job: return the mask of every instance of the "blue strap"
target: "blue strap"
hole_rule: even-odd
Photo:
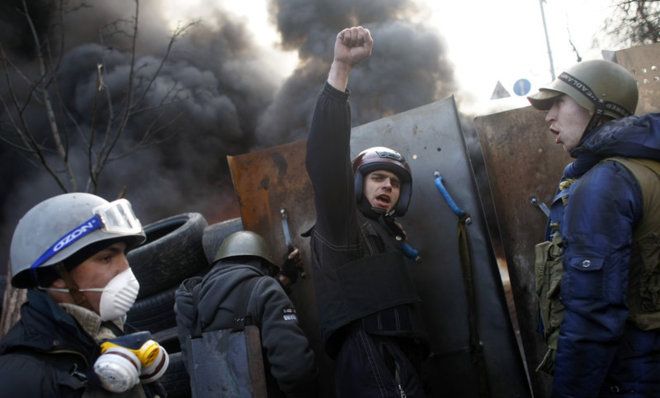
[[[45,251],[30,267],[33,271],[55,255],[60,251],[70,246],[74,243],[90,233],[103,227],[103,223],[98,215],[94,215],[93,217],[87,220],[67,233]]]

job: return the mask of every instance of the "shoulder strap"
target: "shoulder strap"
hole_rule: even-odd
[[[648,159],[613,157],[605,159],[618,162],[624,166],[633,176],[639,184],[642,196],[642,201],[644,216],[641,223],[636,227],[635,234],[638,238],[657,231],[660,224],[660,162]]]
[[[245,326],[252,325],[256,324],[254,319],[252,319],[252,316],[248,314],[248,310],[249,300],[255,284],[262,277],[258,276],[252,277],[241,286],[240,299],[240,304],[237,310],[234,314],[234,330],[243,330]]]
[[[201,329],[201,324],[198,318],[198,307],[200,290],[202,284],[198,283],[193,289],[192,295],[193,299],[193,330],[190,338],[196,338],[200,337],[202,332]]]
[[[242,284],[239,288],[240,290],[240,298],[239,305],[234,313],[233,324],[231,325],[226,325],[223,329],[243,330],[248,325],[256,325],[256,323],[248,313],[248,308],[250,296],[255,284],[262,277],[255,275]],[[192,297],[193,295],[193,330],[190,338],[197,338],[201,336],[202,332],[202,325],[198,318],[198,311],[199,297],[202,284],[200,283],[193,288]]]
[[[616,161],[622,164],[630,169],[634,167],[634,164],[642,166],[648,169],[660,177],[660,161],[650,160],[652,159],[632,158],[615,157],[611,157],[604,160],[609,160]]]

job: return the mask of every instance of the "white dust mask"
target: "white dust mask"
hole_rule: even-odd
[[[102,289],[80,289],[80,291],[102,291],[100,302],[99,315],[103,321],[108,321],[117,319],[126,315],[136,300],[139,290],[139,283],[135,277],[131,269],[127,268],[126,270],[118,274],[108,282],[108,284]]]

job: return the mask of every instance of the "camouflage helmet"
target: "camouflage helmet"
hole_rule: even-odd
[[[355,192],[356,198],[358,202],[362,199],[363,193],[364,177],[370,173],[377,170],[386,170],[395,174],[401,182],[399,199],[394,208],[396,216],[403,216],[407,211],[412,195],[412,179],[410,167],[404,157],[399,153],[387,147],[372,147],[362,151],[356,156],[352,162],[352,166],[354,174]]]
[[[638,100],[638,90],[636,82],[632,74],[623,67],[615,63],[603,60],[592,60],[579,63],[562,73],[549,86],[540,88],[538,92],[527,97],[533,107],[542,110],[549,110],[558,96],[565,94],[569,96],[581,106],[594,115],[598,114],[608,116],[615,119],[631,115],[635,112]]]
[[[20,289],[38,286],[37,274],[52,272],[56,265],[81,253],[86,249],[105,241],[124,241],[129,249],[145,241],[145,234],[139,221],[133,213],[130,203],[124,199],[109,202],[101,197],[86,193],[68,193],[52,197],[41,202],[28,211],[19,221],[14,231],[10,248],[10,257],[12,280],[12,285]]]
[[[213,261],[214,263],[221,260],[239,256],[249,256],[258,257],[266,261],[272,265],[276,266],[269,248],[265,240],[257,233],[250,231],[239,231],[230,235],[224,239],[217,252]]]

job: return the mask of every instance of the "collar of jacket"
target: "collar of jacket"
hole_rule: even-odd
[[[217,261],[217,262],[213,264],[219,268],[224,268],[232,266],[243,266],[248,267],[253,269],[259,273],[265,276],[273,276],[273,271],[269,265],[265,265],[266,262],[258,258],[248,259],[248,256],[244,256],[239,263],[232,258]]]
[[[586,155],[596,156],[600,159],[615,156],[644,158],[660,160],[660,113],[637,116],[632,116],[608,122],[585,134],[578,146],[571,151],[571,156],[577,159]]]
[[[92,337],[85,333],[72,316],[66,313],[47,293],[34,289],[29,289],[27,295],[27,302],[22,306],[20,324],[23,328],[14,327],[7,335],[0,347],[0,353],[14,347],[24,347],[43,352],[51,352],[55,350],[69,350],[78,352],[89,359],[95,358],[99,351],[98,347]]]

